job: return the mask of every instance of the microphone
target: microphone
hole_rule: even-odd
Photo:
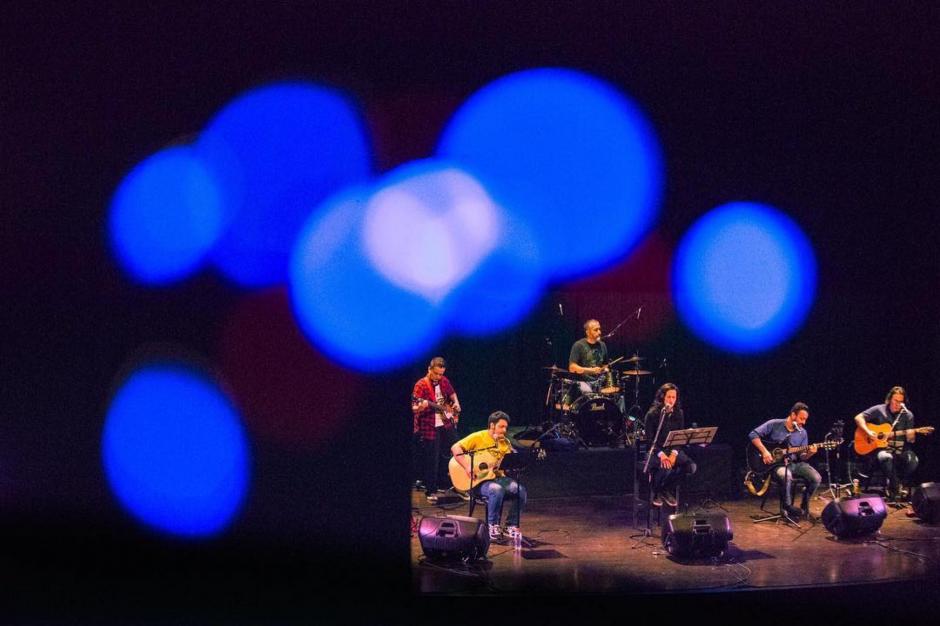
[[[637,311],[637,320],[641,319],[640,318],[640,315],[643,307],[641,306],[640,306]]]
[[[559,302],[558,305],[559,312],[560,316],[564,316],[563,308],[562,303]]]
[[[910,413],[905,404],[906,403],[901,402],[900,404],[901,410],[902,412],[906,412]]]

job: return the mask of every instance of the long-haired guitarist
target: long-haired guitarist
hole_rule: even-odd
[[[906,495],[903,487],[916,469],[920,461],[910,446],[915,442],[914,416],[906,406],[907,394],[901,386],[893,386],[887,394],[884,403],[875,405],[856,415],[854,419],[860,431],[856,435],[867,437],[873,444],[872,449],[879,447],[874,460],[867,463],[877,462],[888,479],[889,499],[903,499]]]
[[[450,448],[454,459],[466,473],[467,479],[477,476],[482,476],[480,484],[474,479],[473,491],[486,498],[488,530],[491,540],[496,541],[503,539],[503,531],[500,524],[504,501],[508,499],[512,503],[506,517],[506,535],[513,540],[520,532],[520,519],[526,503],[527,495],[525,487],[499,469],[499,465],[505,455],[515,452],[506,436],[510,418],[505,412],[497,411],[489,416],[487,429],[473,433],[462,439]],[[471,472],[471,462],[470,451],[480,451],[481,455],[476,455],[472,465],[476,472]],[[485,458],[487,467],[481,467],[481,458]]]
[[[809,408],[804,402],[796,402],[786,418],[768,420],[750,432],[748,436],[751,443],[760,453],[763,463],[771,469],[772,475],[780,488],[781,496],[781,514],[795,518],[801,516],[804,510],[808,510],[808,503],[821,482],[821,475],[806,461],[818,451],[816,445],[810,445],[805,427],[809,414]],[[803,510],[793,507],[792,488],[794,478],[800,478],[808,484],[802,500]],[[768,445],[774,448],[806,448],[802,452],[783,455],[783,459],[777,460]]]
[[[444,461],[444,452],[457,441],[456,427],[459,419],[460,405],[456,392],[445,374],[446,362],[442,357],[434,357],[428,365],[427,374],[415,383],[412,394],[413,430],[418,443],[421,472],[428,502],[436,505],[438,495],[445,493],[439,487]]]

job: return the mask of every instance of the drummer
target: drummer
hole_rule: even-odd
[[[607,346],[601,339],[601,326],[598,320],[590,319],[584,323],[585,337],[575,342],[572,346],[569,358],[569,372],[583,376],[587,382],[582,381],[579,385],[582,393],[593,393],[590,382],[599,381],[599,377],[608,370],[607,361]]]

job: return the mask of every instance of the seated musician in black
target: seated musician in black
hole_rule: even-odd
[[[908,495],[904,485],[919,465],[919,459],[911,447],[915,440],[916,434],[909,431],[904,437],[893,437],[887,440],[887,447],[880,449],[875,456],[875,460],[880,466],[888,481],[888,498],[894,500],[903,500]],[[905,407],[906,393],[902,387],[896,386],[889,390],[884,403],[873,406],[856,415],[854,419],[858,427],[873,438],[877,435],[868,425],[891,424],[891,431],[914,429],[914,415]]]
[[[697,469],[695,462],[679,447],[661,447],[670,431],[684,429],[684,418],[682,409],[678,401],[678,387],[670,382],[659,387],[654,400],[645,417],[645,427],[647,436],[653,438],[649,451],[650,457],[649,470],[652,476],[651,493],[653,506],[662,506],[663,502],[673,507],[677,505],[675,487],[684,476],[694,474]]]
[[[792,486],[794,478],[800,478],[807,483],[803,501],[805,508],[821,482],[821,475],[806,461],[817,452],[817,446],[808,444],[808,437],[804,427],[809,415],[808,405],[798,402],[793,405],[787,418],[769,420],[750,432],[748,438],[759,452],[765,465],[772,465],[775,461],[774,456],[767,446],[792,448],[806,446],[806,450],[801,453],[788,455],[785,460],[772,470],[772,475],[778,485],[781,496],[781,513],[793,518],[801,517],[803,510],[792,506]]]

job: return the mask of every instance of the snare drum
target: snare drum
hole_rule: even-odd
[[[601,386],[598,393],[607,396],[619,394],[621,390],[620,386],[619,373],[612,370],[608,370],[601,379]]]

